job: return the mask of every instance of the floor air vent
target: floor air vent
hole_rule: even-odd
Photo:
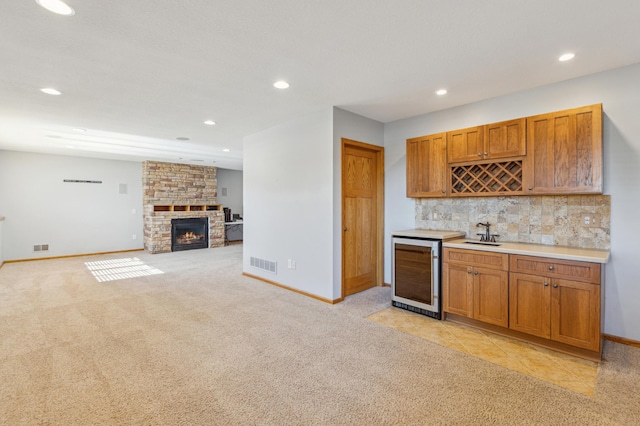
[[[260,269],[276,274],[277,272],[277,263],[272,261],[264,260],[266,259],[261,259],[254,257],[250,257],[250,265],[259,269]]]

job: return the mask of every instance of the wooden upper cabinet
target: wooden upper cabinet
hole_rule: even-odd
[[[484,126],[479,126],[470,128],[447,132],[448,142],[448,163],[468,162],[482,159],[484,150]]]
[[[407,189],[407,197],[444,197],[447,193],[447,166],[446,162],[447,142],[447,137],[446,133],[442,133],[409,139],[408,138],[406,147]]]
[[[590,106],[536,116],[527,118],[527,154],[525,166],[525,194],[584,193],[602,193],[602,104]]]
[[[484,126],[485,130],[484,135],[484,144],[483,159],[495,159],[508,157],[523,156],[526,154],[526,118],[512,120],[491,124]]]

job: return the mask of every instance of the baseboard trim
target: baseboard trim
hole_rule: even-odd
[[[78,254],[48,257],[25,259],[7,260],[3,263],[16,263],[33,261],[46,260],[50,260],[67,258],[71,258],[89,256],[93,256],[111,254],[115,254],[133,252],[142,251],[145,249],[142,248],[138,249],[132,249],[115,251],[101,252],[82,254]]]
[[[605,334],[603,334],[603,338],[610,341],[630,346],[640,348],[640,341],[638,341],[621,337]]]
[[[328,299],[306,292],[284,285],[249,273],[243,272],[242,275],[258,280],[277,287],[297,293],[329,304],[336,304],[342,302],[345,298],[340,298],[332,300]]]
[[[383,282],[382,287],[391,287],[391,284],[385,283],[384,284]]]

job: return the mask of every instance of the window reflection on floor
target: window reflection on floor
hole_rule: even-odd
[[[90,262],[84,262],[89,270],[94,276],[98,282],[103,282],[154,275],[165,273],[158,269],[145,264],[143,261],[137,258],[123,258],[119,259],[115,259]]]

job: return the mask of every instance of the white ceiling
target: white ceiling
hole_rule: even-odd
[[[242,138],[309,112],[336,106],[384,123],[622,66],[640,62],[640,2],[636,0],[312,0],[200,0],[178,1],[136,0],[129,1],[67,0],[77,13],[71,17],[58,16],[40,7],[34,0],[3,0],[0,18],[0,149],[28,151],[137,161],[146,159],[211,165],[234,169],[242,169]],[[575,60],[561,64],[556,57],[569,50],[576,53]],[[64,93],[60,96],[43,95],[38,89],[52,86]],[[271,84],[281,78],[292,84],[288,90],[277,90]],[[438,98],[433,91],[445,87],[450,93]],[[205,119],[215,119],[217,126],[204,126]],[[188,142],[177,141],[176,137],[190,137]],[[86,128],[86,133],[77,133],[73,128]]]

